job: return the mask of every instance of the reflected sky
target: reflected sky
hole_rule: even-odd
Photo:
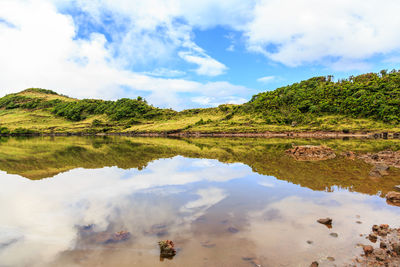
[[[223,266],[253,266],[257,264],[264,266],[307,266],[316,259],[324,266],[341,265],[362,252],[356,243],[369,243],[362,234],[368,233],[372,224],[386,223],[399,228],[400,208],[387,205],[381,197],[351,192],[338,188],[332,192],[314,191],[276,178],[255,173],[247,165],[239,163],[227,164],[215,160],[186,158],[181,156],[153,161],[143,170],[133,169],[124,170],[114,167],[96,169],[75,169],[57,175],[51,179],[31,180],[15,175],[0,173],[0,266]],[[160,261],[157,244],[160,239],[172,239],[178,248],[178,253],[175,259]],[[103,240],[105,235],[124,230],[132,234],[128,241],[109,244]],[[315,222],[321,217],[332,217],[334,222],[332,230]],[[327,261],[328,256],[336,258],[334,262]],[[329,233],[337,233],[339,237],[332,237]],[[85,232],[90,227],[90,235]]]

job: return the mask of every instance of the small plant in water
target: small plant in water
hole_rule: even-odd
[[[176,255],[176,251],[174,248],[174,243],[170,240],[163,240],[159,242],[158,242],[160,249],[160,260],[162,260],[165,258],[171,259]]]

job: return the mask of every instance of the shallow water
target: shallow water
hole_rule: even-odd
[[[338,149],[366,151],[398,146],[398,143],[370,143],[373,141],[347,141],[231,139],[192,139],[178,140],[154,138],[73,138],[4,139],[0,146],[0,252],[0,266],[258,266],[308,266],[317,259],[321,266],[342,266],[361,253],[358,243],[369,243],[362,234],[369,233],[373,224],[385,223],[399,228],[400,208],[388,205],[382,196],[395,185],[400,183],[398,170],[391,170],[390,175],[375,180],[368,176],[370,166],[358,160],[350,160],[340,156],[332,160],[317,162],[297,162],[283,152],[294,143],[325,143]],[[179,251],[173,259],[160,260],[157,241],[171,238]],[[119,242],[110,242],[110,236],[117,231],[129,231],[130,239]],[[317,223],[318,218],[333,217],[333,229]],[[335,261],[330,261],[327,257],[334,257]]]

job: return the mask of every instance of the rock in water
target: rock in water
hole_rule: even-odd
[[[322,219],[318,219],[317,222],[325,225],[331,225],[332,223],[332,219],[330,218],[320,218]]]
[[[330,233],[330,236],[337,238],[338,236],[338,234],[336,233]]]
[[[160,248],[160,257],[163,258],[171,258],[176,255],[176,251],[174,248],[174,243],[170,240],[163,240],[158,243]]]
[[[363,250],[365,255],[367,255],[372,254],[373,250],[374,250],[372,246],[368,245],[364,245],[366,246],[363,246]]]
[[[397,192],[391,191],[387,193],[386,197],[387,201],[394,203],[400,203],[400,192]]]
[[[369,175],[373,177],[381,177],[389,174],[388,172],[389,166],[382,164],[378,164],[377,166],[376,164],[370,172]]]

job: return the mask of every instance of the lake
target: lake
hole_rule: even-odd
[[[400,140],[366,140],[356,139],[344,140],[228,138],[186,138],[182,139],[115,137],[40,137],[36,138],[0,138],[0,266],[309,266],[311,262],[318,261],[321,266],[343,266],[363,252],[358,244],[370,244],[365,235],[369,233],[372,225],[386,223],[393,227],[400,227],[400,208],[386,203],[385,194],[400,183],[400,169],[389,168],[389,175],[382,177],[371,177],[370,172],[372,166],[359,159],[350,159],[340,153],[347,151],[359,153],[375,152],[388,149],[400,150]],[[299,161],[284,152],[294,145],[327,145],[335,150],[336,158],[322,161]],[[158,240],[172,239],[178,252],[172,259],[160,259]],[[317,223],[318,218],[333,218],[332,229]]]

